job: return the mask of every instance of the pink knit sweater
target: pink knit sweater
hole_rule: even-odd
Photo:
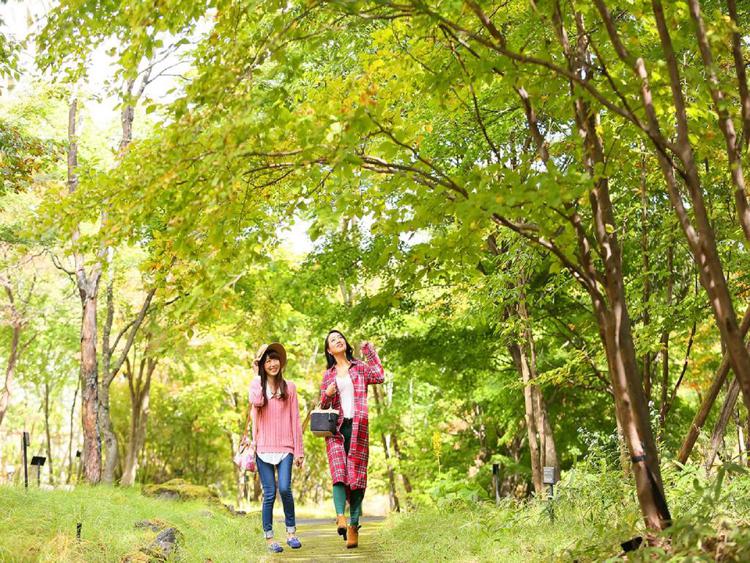
[[[296,459],[304,456],[303,444],[296,387],[294,383],[287,381],[287,395],[285,399],[273,398],[265,400],[267,405],[263,406],[262,392],[259,377],[255,377],[250,386],[250,401],[253,407],[251,412],[253,443],[257,452],[261,453],[288,452],[293,454]]]

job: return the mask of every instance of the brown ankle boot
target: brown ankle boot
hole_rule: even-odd
[[[356,548],[358,545],[358,531],[361,526],[355,526],[349,525],[347,531],[347,543],[346,548]]]
[[[337,529],[337,533],[345,540],[347,539],[347,528],[346,519],[344,515],[337,515],[336,522]]]

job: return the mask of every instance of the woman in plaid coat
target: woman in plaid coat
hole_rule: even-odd
[[[362,346],[363,362],[353,357],[353,350],[341,332],[332,329],[326,337],[325,350],[328,368],[324,374],[321,386],[321,404],[323,408],[332,407],[339,411],[338,433],[326,438],[327,453],[333,484],[333,495],[337,516],[337,531],[347,542],[347,548],[358,547],[359,518],[367,481],[367,468],[369,453],[367,386],[384,382],[384,371],[374,347],[367,341]],[[344,514],[347,498],[350,505],[350,522],[348,528]]]

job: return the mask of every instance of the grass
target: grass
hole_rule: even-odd
[[[619,471],[587,471],[573,470],[566,473],[552,502],[534,499],[522,501],[504,499],[499,506],[486,502],[469,501],[459,495],[442,497],[429,507],[423,507],[411,513],[393,515],[386,523],[378,538],[385,561],[477,562],[622,561],[620,542],[646,534],[630,481]],[[643,547],[629,556],[629,561],[750,561],[750,473],[738,467],[732,472],[708,480],[696,467],[679,471],[674,467],[667,467],[663,473],[675,524],[656,538],[656,547]],[[549,509],[554,508],[554,521]]]
[[[192,562],[256,561],[265,553],[259,518],[255,515],[247,517],[233,516],[220,504],[197,501],[172,501],[145,497],[137,490],[103,487],[79,487],[72,491],[47,491],[31,488],[27,491],[19,487],[0,487],[0,561],[99,562],[120,561],[129,555],[137,560],[140,548],[148,545],[157,534],[153,531],[134,528],[139,520],[159,520],[176,527],[184,537],[179,561]],[[76,540],[76,524],[82,522],[82,540]]]
[[[478,562],[593,561],[620,560],[621,542],[645,534],[632,483],[621,471],[592,466],[565,471],[553,501],[504,499],[499,506],[471,498],[477,492],[461,488],[461,483],[436,495],[432,505],[424,504],[414,512],[390,516],[372,539],[375,556],[367,557],[373,561],[413,562]],[[165,500],[143,496],[137,489],[79,487],[72,492],[0,487],[0,561],[41,561],[147,561],[139,550],[151,543],[157,532],[134,528],[139,520],[159,520],[177,528],[184,537],[177,560],[184,562],[241,562],[267,560],[258,511],[246,516],[233,516],[222,506],[214,502]],[[750,474],[746,468],[726,467],[709,480],[697,465],[681,469],[666,463],[662,471],[675,524],[657,538],[659,547],[642,548],[630,556],[629,561],[750,561]],[[83,524],[81,541],[76,540],[76,522]],[[330,506],[316,507],[330,517]],[[298,516],[302,518],[307,510],[301,506]],[[321,516],[312,506],[310,516]],[[305,529],[300,527],[300,534],[305,542]],[[316,555],[311,549],[303,555]]]
[[[569,530],[563,526],[551,524],[541,509],[526,507],[513,515],[510,509],[495,508],[489,504],[474,508],[454,509],[449,512],[434,510],[420,510],[414,513],[397,515],[389,520],[379,538],[386,559],[393,561],[475,562],[548,561],[555,558],[555,552],[563,552],[583,530]],[[521,512],[526,518],[517,518]]]

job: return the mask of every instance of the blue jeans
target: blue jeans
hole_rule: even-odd
[[[276,467],[278,471],[278,491],[281,498],[284,511],[287,532],[296,533],[296,525],[294,503],[291,485],[292,468],[294,456],[290,453],[276,466],[266,463],[256,455],[256,462],[263,491],[262,518],[263,530],[266,538],[273,538],[273,509],[277,492],[276,479]]]

